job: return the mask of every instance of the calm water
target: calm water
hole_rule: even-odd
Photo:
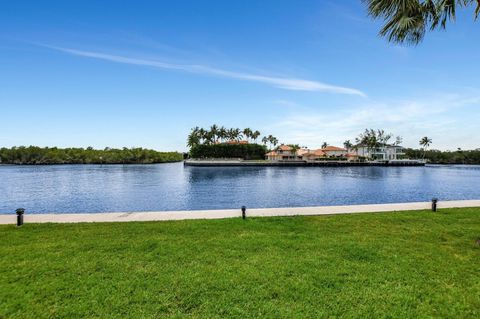
[[[67,165],[45,166],[0,166],[0,213],[13,213],[16,208],[23,207],[30,213],[62,212],[66,213],[126,211],[182,210],[238,208],[242,205],[249,207],[275,207],[427,201],[434,197],[444,200],[465,199],[480,199],[480,166],[377,167],[354,167],[336,168],[314,167],[293,168],[265,167],[220,168],[184,167],[182,163],[152,165]]]

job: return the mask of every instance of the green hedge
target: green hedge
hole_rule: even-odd
[[[2,148],[0,150],[0,163],[5,164],[144,164],[168,162],[183,161],[183,154],[176,152],[160,152],[152,150],[140,148],[133,148],[113,149],[107,148],[103,150],[96,150],[90,147],[86,149],[80,148],[67,148],[63,149],[54,147],[49,149],[48,147],[42,148],[33,146],[27,147]]]
[[[191,148],[190,153],[191,158],[241,158],[247,160],[257,160],[264,159],[267,151],[266,147],[262,145],[256,144],[216,144],[210,145],[200,144]]]

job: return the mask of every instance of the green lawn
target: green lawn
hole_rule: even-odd
[[[18,229],[13,226],[0,226],[0,318],[149,318],[153,317],[240,318],[397,317],[480,318],[480,247],[476,242],[480,237],[480,209],[450,209],[435,213],[425,211],[382,214],[367,214],[311,217],[259,218],[197,221],[109,223],[99,224],[28,224]]]

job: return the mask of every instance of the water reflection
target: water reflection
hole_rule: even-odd
[[[268,170],[264,168],[258,167],[225,167],[220,169],[213,167],[185,167],[185,172],[188,176],[188,180],[193,183],[199,182],[203,182],[207,180],[230,179],[246,178],[251,177],[256,178],[260,178],[265,175]]]
[[[229,208],[237,208],[243,205],[250,207],[277,207],[424,201],[436,196],[443,200],[454,199],[480,199],[480,191],[477,184],[480,179],[480,166],[377,167],[350,167],[340,168],[318,167],[294,167],[290,168],[274,167],[226,167],[222,168],[206,167],[184,167],[182,163],[154,165],[75,165],[41,166],[0,166],[0,212],[11,213],[21,205],[31,212],[82,212],[183,210]]]

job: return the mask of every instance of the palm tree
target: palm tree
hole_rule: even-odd
[[[349,150],[352,149],[353,144],[352,144],[350,140],[346,140],[343,144],[345,149]]]
[[[207,135],[208,135],[206,130],[202,128],[201,127],[198,131],[198,135],[200,139],[201,142],[204,143],[205,143],[207,139]]]
[[[278,139],[275,137],[271,135],[270,134],[267,138],[270,144],[273,146],[272,149],[275,148],[275,147],[278,143]]]
[[[257,129],[256,131],[254,131],[251,135],[251,136],[255,143],[256,143],[258,138],[261,134]]]
[[[297,144],[290,144],[288,145],[291,149],[292,154],[293,153],[295,161],[297,158],[297,152],[300,148],[301,147]]]
[[[238,142],[242,139],[243,135],[241,130],[238,128],[234,129],[233,130],[233,137],[234,137],[233,139]]]
[[[266,146],[266,145],[269,141],[268,137],[265,136],[261,138],[263,139],[261,140],[264,145]]]
[[[323,149],[325,149],[328,145],[328,143],[326,142],[324,142],[321,147]]]
[[[200,142],[199,128],[198,126],[194,128],[193,127],[187,139],[187,146],[191,148],[199,144]]]
[[[391,42],[412,44],[416,45],[422,41],[427,29],[434,30],[440,28],[445,30],[447,22],[455,20],[457,7],[465,7],[477,4],[474,13],[475,20],[480,13],[480,0],[386,0],[361,0],[367,5],[369,14],[375,19],[380,19],[386,21],[379,33],[381,37],[385,37]]]
[[[369,131],[367,143],[368,143],[368,146],[371,151],[371,156],[373,159],[373,152],[374,154],[376,150],[380,143],[377,135],[375,130],[371,129]]]
[[[272,138],[272,142],[274,146],[275,147],[279,142],[279,140],[275,137]]]
[[[432,141],[432,139],[431,139],[426,136],[419,141],[419,143],[423,148],[423,159],[425,159],[426,152],[427,148],[431,145]]]
[[[387,145],[389,140],[391,139],[393,135],[392,134],[388,134],[382,129],[378,129],[376,134],[377,138],[378,146],[383,146]]]
[[[273,144],[273,138],[275,138],[271,135],[268,135],[266,138],[268,142],[270,145],[270,149],[274,149]]]
[[[215,143],[215,136],[213,132],[211,131],[205,131],[204,138],[204,144],[210,145]]]
[[[228,129],[226,134],[227,138],[229,141],[233,141],[235,138],[235,129],[231,128],[229,129]]]
[[[210,127],[210,135],[212,139],[212,142],[215,143],[216,143],[218,134],[219,133],[218,126],[214,124]]]
[[[356,139],[357,144],[363,146],[367,148],[368,156],[368,157],[372,158],[373,156],[373,150],[378,147],[379,143],[378,137],[377,135],[377,131],[372,129],[365,129],[364,133],[361,133]]]
[[[223,142],[227,137],[227,129],[223,126],[221,126],[218,131],[218,133],[219,139]]]
[[[246,128],[243,130],[243,134],[247,140],[247,142],[249,138],[253,136],[252,135],[253,131],[249,128]]]

